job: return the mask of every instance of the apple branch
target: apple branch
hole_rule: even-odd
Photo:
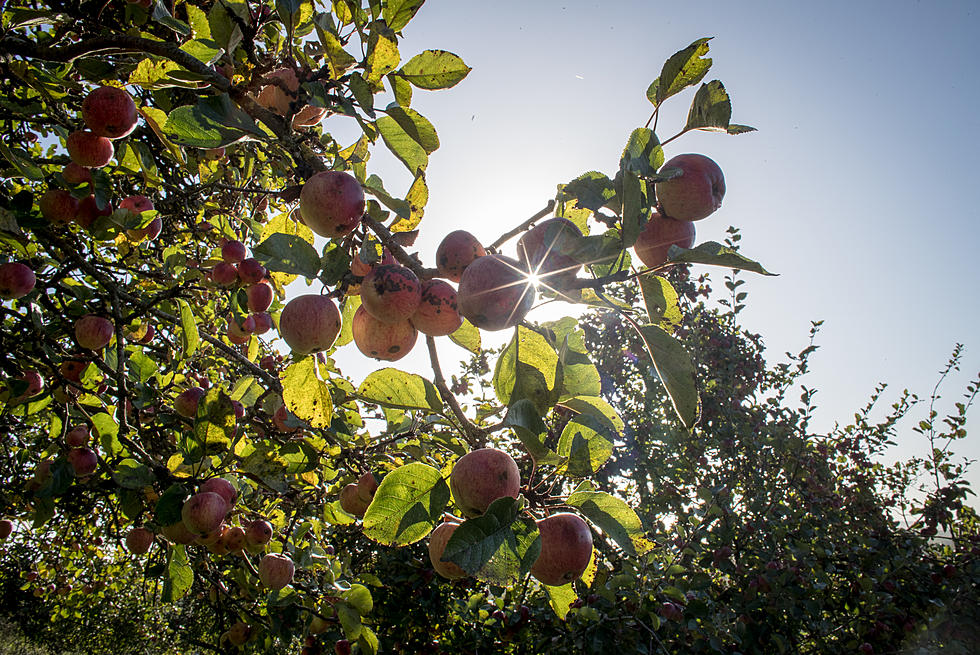
[[[456,398],[447,385],[440,366],[434,337],[426,336],[426,342],[434,377],[434,382],[440,394],[448,405],[459,422],[467,441],[472,448],[481,448],[485,442],[486,433],[467,418]]]
[[[430,279],[438,275],[437,269],[428,269],[421,265],[418,260],[411,256],[396,240],[394,236],[386,226],[366,214],[362,219],[362,223],[378,236],[384,246],[388,248],[395,258],[414,273],[421,280]]]
[[[515,236],[525,231],[536,222],[553,211],[556,202],[553,199],[548,201],[547,205],[521,224],[503,235],[486,248],[490,250],[496,251],[505,243]]]

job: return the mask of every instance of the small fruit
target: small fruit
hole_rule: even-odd
[[[251,285],[246,289],[247,299],[247,305],[249,309],[254,312],[265,312],[271,305],[275,295],[272,285],[267,281],[263,280],[258,283]]]
[[[422,282],[419,306],[411,318],[412,324],[420,331],[429,336],[444,336],[454,333],[463,323],[463,319],[458,310],[458,300],[456,290],[449,284],[442,280],[435,279]]]
[[[174,543],[178,544],[187,545],[193,543],[198,536],[190,531],[182,521],[162,527],[161,532],[167,539]]]
[[[240,241],[239,240],[227,241],[221,248],[221,254],[223,261],[232,264],[237,264],[243,261],[247,255],[247,251],[246,246]]]
[[[591,531],[587,523],[579,515],[568,513],[558,513],[536,522],[541,538],[541,551],[531,570],[531,574],[543,584],[551,586],[560,586],[579,578],[584,573],[592,556],[593,542]]]
[[[361,298],[363,308],[375,318],[385,323],[397,323],[410,318],[418,308],[421,296],[421,287],[417,276],[407,267],[396,264],[382,264],[372,268],[364,278],[361,285]]]
[[[125,540],[127,548],[132,554],[145,554],[150,548],[154,540],[154,536],[153,532],[143,527],[134,527],[127,535]]]
[[[445,548],[449,540],[460,524],[453,522],[443,522],[435,528],[429,536],[428,551],[431,564],[436,573],[447,579],[459,579],[467,576],[466,571],[454,563],[441,560]]]
[[[374,496],[378,488],[378,482],[375,476],[372,472],[368,471],[361,475],[357,482],[358,495],[365,503],[370,503]]]
[[[335,643],[334,647],[335,655],[351,655],[352,651],[352,647],[348,639],[340,639]]]
[[[446,235],[437,248],[436,255],[436,265],[440,275],[455,282],[460,282],[462,274],[468,265],[478,258],[486,255],[486,251],[479,241],[470,233],[463,230],[456,230]]]
[[[93,184],[93,179],[91,169],[79,165],[74,162],[69,162],[62,171],[62,176],[69,185],[76,186],[83,184]]]
[[[459,312],[473,324],[481,329],[500,330],[517,325],[530,310],[535,298],[535,291],[528,278],[528,273],[517,260],[500,255],[488,255],[477,259],[465,269],[461,278],[457,294]]]
[[[200,400],[205,396],[206,392],[202,387],[193,387],[180,393],[174,401],[174,411],[181,416],[191,419],[196,417]]]
[[[349,483],[342,488],[339,499],[341,508],[346,512],[355,516],[363,517],[369,504],[362,499],[358,492],[358,485],[355,483]]]
[[[212,281],[216,284],[227,287],[233,285],[238,282],[239,278],[238,269],[233,265],[226,262],[218,262],[212,269],[210,276]]]
[[[267,521],[258,519],[249,523],[245,528],[245,536],[246,542],[249,547],[260,546],[264,546],[270,542],[274,534],[272,525]]]
[[[661,170],[676,168],[682,171],[681,176],[655,184],[656,197],[663,215],[678,220],[692,221],[704,219],[720,207],[726,190],[723,172],[715,161],[703,155],[687,153],[675,156],[664,164]]]
[[[112,207],[107,203],[105,207],[99,208],[97,198],[93,195],[89,195],[78,201],[77,210],[75,217],[76,222],[85,229],[90,229],[93,224],[99,217],[111,215],[113,211]]]
[[[458,459],[453,467],[450,479],[450,486],[454,500],[464,515],[470,518],[482,515],[494,500],[506,496],[517,498],[520,491],[520,471],[514,459],[506,452],[493,448],[483,448],[469,452]]]
[[[571,256],[582,234],[575,224],[564,218],[552,218],[541,222],[522,236],[517,247],[522,266],[531,272],[546,286],[556,289],[563,289],[576,275],[583,265]]]
[[[258,569],[260,580],[264,586],[274,590],[282,589],[292,581],[295,571],[295,566],[292,560],[288,556],[281,554],[271,553],[263,556],[259,563]]]
[[[17,262],[0,263],[0,299],[9,300],[22,298],[34,289],[36,282],[36,277],[34,271],[24,264]]]
[[[79,211],[79,202],[67,191],[59,189],[50,189],[38,200],[38,206],[43,217],[53,223],[60,224],[66,224],[74,220]]]
[[[205,535],[214,531],[220,526],[228,511],[228,504],[222,496],[214,492],[204,491],[191,496],[183,505],[181,514],[183,522],[188,530],[198,535]]]
[[[236,526],[231,526],[223,534],[221,538],[223,546],[227,552],[234,553],[242,551],[246,545],[246,538],[245,531],[242,527]]]
[[[382,322],[370,315],[361,304],[356,310],[351,324],[353,340],[358,349],[366,356],[386,361],[397,361],[409,353],[416,342],[418,332],[408,319],[392,324]]]
[[[341,330],[341,314],[335,302],[330,297],[313,294],[305,294],[292,299],[285,306],[280,316],[279,327],[280,334],[293,351],[298,354],[307,354],[327,350],[332,346]]]
[[[112,139],[120,138],[131,133],[137,124],[138,116],[137,109],[130,95],[122,89],[106,86],[102,86],[90,92],[83,101],[82,108],[82,117],[87,127],[94,133],[100,136]]]
[[[271,315],[267,312],[263,311],[252,314],[251,317],[254,322],[254,327],[253,334],[260,335],[264,334],[269,331],[274,327],[273,321]]]
[[[246,284],[256,284],[262,281],[267,276],[267,270],[256,258],[246,258],[237,266],[237,274],[240,280]]]
[[[75,323],[74,330],[76,341],[81,347],[91,350],[100,350],[108,345],[115,333],[115,328],[112,322],[107,319],[90,314],[82,317]]]
[[[667,262],[669,250],[672,245],[676,245],[681,248],[689,248],[693,245],[695,238],[695,227],[692,221],[682,221],[664,217],[659,212],[653,211],[649,221],[640,234],[634,246],[634,253],[646,267],[657,268]]]
[[[201,484],[200,489],[201,492],[214,492],[224,498],[229,507],[233,506],[238,496],[238,491],[231,482],[223,478],[210,478]]]
[[[228,631],[228,639],[233,645],[240,646],[246,643],[251,633],[251,627],[245,623],[238,620]]]
[[[88,426],[84,425],[79,425],[70,430],[65,436],[65,445],[72,448],[82,447],[88,444],[90,433]]]
[[[356,178],[342,171],[324,171],[314,175],[303,185],[300,196],[300,213],[307,226],[319,235],[330,238],[346,235],[358,225],[365,209],[365,204],[363,191]]]
[[[11,398],[10,403],[20,402],[37,395],[44,389],[44,381],[42,376],[37,371],[31,370],[24,373],[17,379],[26,384],[26,388],[19,396]]]
[[[95,134],[89,131],[77,131],[70,134],[66,139],[66,147],[71,160],[80,166],[91,168],[99,168],[108,164],[112,159],[114,152],[112,142],[107,138]]]
[[[96,470],[98,461],[96,453],[88,447],[80,447],[69,450],[67,458],[74,472],[77,477],[83,477],[91,474]]]
[[[9,537],[13,530],[13,524],[11,520],[7,519],[2,519],[0,522],[0,541],[5,540]]]

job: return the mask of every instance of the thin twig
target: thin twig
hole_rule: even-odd
[[[440,366],[434,338],[427,335],[426,340],[434,376],[434,382],[443,399],[447,403],[459,422],[465,437],[470,446],[474,448],[481,448],[484,444],[486,435],[482,430],[466,417],[455,396],[448,388]]]
[[[537,221],[553,211],[556,202],[553,199],[548,201],[547,205],[517,227],[507,232],[491,244],[486,250],[496,251],[505,243],[515,236],[526,230]]]

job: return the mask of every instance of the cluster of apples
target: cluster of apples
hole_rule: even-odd
[[[221,245],[221,260],[211,269],[210,278],[213,283],[222,287],[230,288],[240,285],[244,288],[247,298],[247,306],[250,313],[241,320],[229,316],[226,337],[236,345],[247,343],[252,334],[263,335],[274,327],[272,317],[268,311],[275,297],[275,289],[267,277],[268,270],[254,257],[248,257],[247,247],[239,240],[229,240]]]
[[[346,512],[358,517],[363,517],[375,494],[379,485],[377,479],[373,473],[369,471],[361,475],[357,482],[347,484],[342,488],[339,499],[341,508]]]
[[[507,496],[517,498],[520,492],[521,481],[518,465],[507,452],[493,448],[484,448],[469,452],[456,461],[450,476],[450,486],[455,503],[466,518],[473,518],[483,515],[494,500]],[[575,513],[556,513],[536,521],[541,540],[541,551],[531,570],[532,575],[545,585],[554,586],[562,585],[581,577],[588,565],[593,551],[593,538],[588,524]],[[460,523],[450,519],[436,527],[429,537],[428,552],[433,569],[447,579],[459,579],[467,576],[466,571],[454,563],[441,559],[447,544]]]

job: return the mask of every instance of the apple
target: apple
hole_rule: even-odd
[[[229,508],[233,506],[238,496],[238,491],[231,482],[223,478],[210,478],[201,484],[199,491],[204,492],[213,492],[219,494],[227,503]]]
[[[237,264],[243,261],[247,255],[247,251],[246,246],[240,241],[239,240],[228,241],[221,246],[221,256],[224,262],[231,264]]]
[[[132,195],[123,199],[119,204],[119,208],[132,213],[140,214],[144,212],[154,210],[154,206],[151,199],[142,195]]]
[[[112,206],[108,204],[102,209],[98,208],[98,203],[95,196],[90,194],[78,201],[77,211],[75,217],[76,222],[84,228],[88,230],[99,217],[112,215],[113,210]]]
[[[478,258],[486,255],[486,251],[479,241],[469,232],[462,230],[456,230],[446,235],[437,247],[436,256],[436,265],[440,275],[455,282],[460,282],[462,274],[468,265]]]
[[[194,542],[209,548],[210,549],[220,541],[227,532],[228,528],[223,522],[218,527],[206,534],[195,536]]]
[[[95,134],[89,131],[77,131],[70,134],[66,139],[66,146],[70,159],[80,166],[91,168],[99,168],[108,164],[112,159],[114,152],[112,142],[107,138]]]
[[[145,239],[149,241],[155,240],[159,236],[162,231],[163,224],[161,216],[156,216],[143,228],[135,230],[127,230],[127,235],[131,240],[136,241]]]
[[[370,315],[361,304],[356,310],[351,325],[353,339],[358,350],[366,356],[386,361],[397,361],[409,353],[416,342],[418,332],[408,319],[392,324],[382,322]]]
[[[153,532],[146,528],[142,527],[134,527],[127,535],[125,539],[127,549],[134,554],[145,554],[150,548],[154,540],[154,536]]]
[[[645,266],[656,269],[668,261],[668,253],[672,245],[687,249],[693,245],[695,238],[695,227],[693,222],[677,220],[664,217],[654,209],[650,218],[633,247],[636,255]]]
[[[335,655],[351,655],[352,651],[352,647],[350,641],[347,639],[341,639],[334,643],[334,647]]]
[[[687,153],[675,156],[664,164],[660,171],[670,168],[676,168],[682,171],[681,176],[655,184],[656,197],[662,214],[675,220],[694,221],[706,218],[720,207],[726,190],[723,172],[715,161],[703,155]]]
[[[226,262],[218,262],[212,269],[210,276],[212,281],[218,285],[227,287],[233,285],[239,281],[239,273],[237,268],[233,265]]]
[[[477,327],[488,330],[500,330],[517,325],[530,310],[535,298],[535,291],[528,279],[528,273],[517,260],[500,255],[489,255],[475,259],[465,270],[460,280],[457,296],[459,312]]]
[[[506,496],[517,498],[520,491],[520,471],[514,459],[506,452],[493,448],[482,448],[467,453],[457,460],[450,476],[450,486],[454,500],[464,515],[470,518],[482,515],[494,500]]]
[[[247,258],[237,265],[237,274],[240,280],[246,284],[256,284],[262,281],[267,276],[267,270],[256,258]]]
[[[223,547],[230,553],[236,553],[242,551],[246,545],[246,538],[245,531],[242,527],[236,526],[232,526],[227,529],[221,538]]]
[[[130,95],[125,91],[116,87],[102,86],[89,93],[83,101],[82,108],[82,117],[87,127],[97,135],[111,139],[121,138],[131,133],[137,124],[138,116],[138,111]]]
[[[174,402],[174,411],[181,416],[186,418],[193,419],[197,416],[198,407],[201,399],[206,395],[205,389],[198,387],[193,387],[178,394]]]
[[[115,328],[112,322],[107,319],[89,314],[76,321],[74,328],[76,342],[83,348],[91,350],[100,350],[108,345],[115,333]]]
[[[74,162],[69,162],[62,171],[62,176],[69,185],[76,186],[83,184],[93,184],[93,178],[91,169],[79,165]]]
[[[279,325],[280,334],[292,350],[298,354],[307,354],[327,350],[332,346],[341,330],[341,314],[335,302],[329,297],[316,294],[306,294],[295,297],[286,304],[280,316]]]
[[[90,437],[90,432],[88,426],[84,425],[80,425],[75,427],[66,434],[65,439],[65,443],[67,447],[76,448],[86,446]]]
[[[358,494],[360,499],[369,504],[374,497],[378,487],[378,483],[377,479],[373,473],[369,471],[361,475],[357,482]]]
[[[13,524],[11,520],[7,519],[2,519],[0,522],[0,540],[6,540],[11,534],[13,530]]]
[[[44,379],[37,371],[31,370],[25,372],[16,379],[23,382],[28,386],[23,393],[16,397],[10,398],[10,403],[16,403],[21,402],[38,394],[44,389]]]
[[[222,496],[215,492],[205,491],[192,495],[183,505],[181,514],[183,522],[188,530],[198,535],[205,535],[212,532],[220,526],[228,511],[228,504]]]
[[[411,318],[412,324],[421,332],[430,336],[444,336],[454,333],[463,323],[463,319],[458,310],[457,294],[450,284],[442,280],[434,279],[421,283],[420,304]]]
[[[246,544],[250,547],[259,547],[264,546],[270,542],[274,534],[272,525],[267,520],[255,519],[245,526],[245,534]]]
[[[339,499],[341,508],[348,513],[358,517],[363,517],[367,509],[369,502],[362,499],[359,494],[357,483],[349,483],[342,488]]]
[[[418,308],[421,296],[421,285],[416,275],[408,268],[398,264],[382,264],[374,267],[365,275],[361,285],[361,298],[364,309],[375,318],[385,323],[397,323],[410,318]]]
[[[74,220],[79,210],[79,202],[67,191],[59,189],[49,189],[38,201],[39,209],[43,217],[53,223],[60,224],[66,224]]]
[[[34,271],[24,264],[17,262],[8,262],[0,265],[0,299],[9,300],[22,298],[33,290],[36,284],[36,277]]]
[[[547,286],[557,289],[565,288],[583,266],[570,255],[582,234],[575,224],[564,218],[551,218],[540,223],[525,233],[518,242],[517,248],[522,267],[534,274]]]
[[[251,633],[251,627],[241,621],[238,621],[227,631],[228,639],[233,645],[240,646],[246,643]]]
[[[314,175],[303,185],[300,196],[300,213],[305,224],[318,235],[330,238],[343,236],[351,232],[358,225],[365,210],[365,203],[363,191],[357,179],[347,173],[340,171],[323,171]]]
[[[254,327],[253,334],[260,335],[264,334],[271,330],[274,326],[272,316],[268,312],[262,311],[264,312],[257,312],[251,315],[254,323]]]
[[[445,548],[449,540],[460,524],[453,522],[443,522],[435,528],[429,536],[428,553],[433,569],[441,576],[448,579],[458,579],[467,577],[466,571],[454,563],[441,560]]]
[[[96,454],[92,449],[85,447],[78,447],[68,451],[67,458],[74,472],[77,477],[83,477],[91,474],[97,469],[98,459]]]
[[[248,342],[255,325],[254,317],[248,316],[240,323],[233,316],[228,318],[227,330],[226,335],[232,343],[240,345]]]
[[[263,280],[258,283],[250,285],[246,290],[247,298],[247,307],[253,312],[265,312],[271,305],[275,295],[272,285],[267,281]]]
[[[558,513],[536,522],[541,538],[541,548],[540,555],[531,568],[531,575],[544,584],[551,586],[561,586],[581,577],[588,565],[592,555],[593,543],[591,531],[587,523],[579,515],[568,513]]]
[[[314,615],[308,627],[308,632],[314,635],[324,633],[329,626],[329,623],[324,618]]]
[[[274,590],[278,590],[283,588],[293,580],[295,570],[295,566],[293,562],[287,555],[272,553],[263,556],[259,563],[258,569],[260,580],[264,586]]]

